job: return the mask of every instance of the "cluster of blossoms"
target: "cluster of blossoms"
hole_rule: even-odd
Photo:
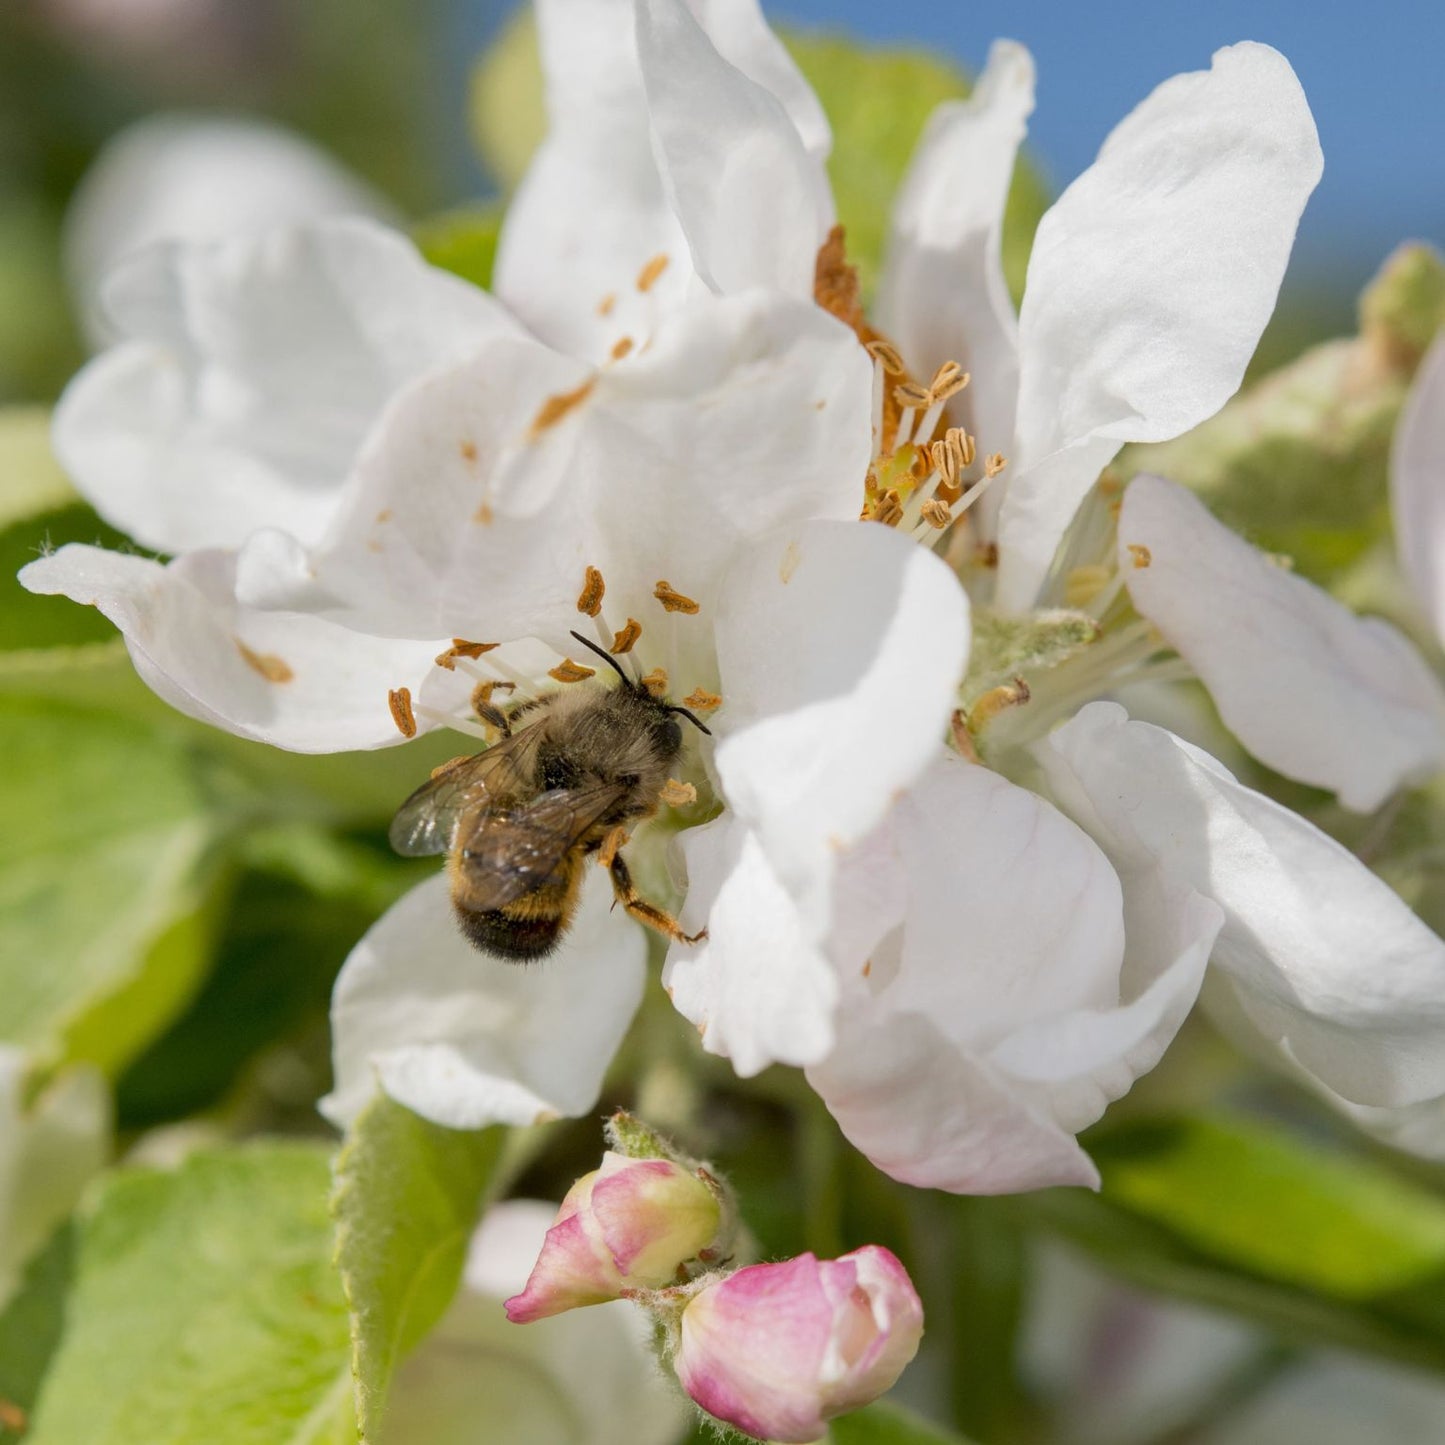
[[[688,880],[679,919],[701,942],[672,945],[663,978],[675,1005],[744,1076],[777,1062],[801,1067],[849,1140],[895,1179],[958,1191],[991,1192],[1097,1180],[1075,1136],[1157,1061],[1198,997],[1231,1035],[1382,1137],[1425,1154],[1445,1155],[1445,947],[1357,858],[1185,741],[1109,699],[1138,683],[1200,681],[1238,741],[1265,765],[1366,812],[1441,763],[1445,697],[1411,646],[1246,545],[1166,479],[1100,477],[1124,443],[1180,436],[1233,394],[1270,312],[1321,153],[1294,73],[1268,46],[1241,43],[1148,96],[1041,220],[1017,316],[999,267],[1003,201],[1034,96],[1030,56],[1000,42],[968,102],[945,104],[931,121],[900,193],[875,314],[866,318],[831,210],[827,119],[752,0],[539,0],[551,129],[506,217],[492,296],[427,266],[406,240],[368,221],[326,221],[212,244],[158,244],[123,261],[103,297],[115,344],[72,383],[55,421],[59,457],[99,512],[171,562],[71,546],[26,568],[25,585],[98,606],[119,625],[145,681],[179,709],[238,734],[305,752],[379,747],[434,726],[481,732],[476,701],[592,682],[569,637],[579,625],[711,722],[660,816],[631,846],[642,857],[676,835]],[[336,987],[334,1120],[347,1122],[376,1088],[453,1128],[586,1112],[642,994],[646,944],[597,876],[557,957],[530,971],[480,962],[451,925],[442,876],[405,897],[359,944]]]
[[[505,1302],[508,1319],[527,1324],[579,1307],[627,1297],[648,1312],[656,1322],[660,1351],[689,1397],[711,1415],[758,1439],[807,1443],[823,1437],[828,1419],[868,1403],[891,1387],[916,1352],[924,1330],[921,1304],[904,1268],[888,1250],[871,1245],[829,1262],[809,1254],[781,1263],[730,1268],[740,1234],[731,1193],[717,1175],[629,1116],[618,1114],[608,1124],[609,1149],[599,1170],[578,1180],[564,1199],[523,1292]]]

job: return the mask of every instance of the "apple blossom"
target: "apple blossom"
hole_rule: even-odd
[[[906,1271],[892,1252],[871,1244],[835,1260],[818,1260],[811,1252],[784,1262],[747,1266],[699,1291],[683,1308],[673,1364],[682,1387],[703,1410],[757,1439],[809,1443],[822,1437],[829,1419],[869,1403],[890,1388],[916,1353],[923,1333],[923,1309]]]
[[[564,1198],[523,1291],[506,1302],[507,1316],[514,1323],[527,1323],[579,1306],[617,1298],[626,1290],[653,1289],[676,1283],[687,1262],[721,1256],[718,1240],[723,1224],[719,1185],[707,1175],[667,1158],[634,1158],[608,1150],[599,1169],[579,1178]]]

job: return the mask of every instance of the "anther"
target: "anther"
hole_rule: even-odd
[[[640,683],[652,697],[661,699],[666,696],[669,685],[669,679],[666,669],[659,666],[643,676],[639,679]]]
[[[945,402],[968,386],[971,378],[956,362],[947,361],[937,369],[928,389],[934,402]]]
[[[610,352],[611,358],[615,361],[619,361],[625,358],[633,349],[634,343],[630,336],[622,336],[613,346]]]
[[[698,687],[682,700],[685,705],[698,711],[707,712],[714,711],[722,705],[723,698],[719,695]]]
[[[907,381],[895,386],[893,394],[895,400],[901,407],[918,409],[927,407],[933,399],[928,389],[912,381]]]
[[[980,759],[969,730],[964,712],[957,708],[952,714],[950,720],[950,731],[955,750],[966,760],[973,763],[979,763]]]
[[[976,731],[1006,709],[1025,704],[1030,700],[1031,690],[1023,677],[1015,677],[1012,682],[991,689],[980,696],[968,712],[967,727],[970,733]]]
[[[987,479],[991,480],[1000,474],[1007,467],[1007,459],[1000,453],[995,452],[986,457],[984,463],[985,475]]]
[[[490,679],[477,682],[472,691],[470,701],[473,711],[480,713],[483,708],[490,707],[492,698],[496,691],[504,691],[509,693],[515,691],[515,683]]]
[[[388,704],[393,721],[403,737],[410,739],[416,736],[418,730],[409,688],[405,686],[388,691]]]
[[[876,339],[867,343],[865,348],[871,356],[881,364],[886,372],[893,375],[901,376],[906,374],[906,368],[897,350],[888,342]]]
[[[904,511],[899,494],[896,489],[889,489],[878,500],[873,509],[871,520],[875,521],[887,526],[896,526],[902,519]]]
[[[635,283],[638,291],[643,293],[648,292],[669,265],[669,259],[666,254],[658,253],[647,262],[639,273]]]
[[[614,655],[621,655],[629,653],[642,634],[642,626],[636,619],[629,617],[625,626],[615,634],[609,650]]]
[[[697,800],[697,789],[691,784],[669,778],[660,790],[658,799],[666,806],[678,808],[692,804]]]
[[[699,604],[694,600],[677,591],[665,580],[658,580],[653,594],[667,612],[681,612],[688,615],[693,615],[699,612]]]
[[[920,513],[922,520],[935,530],[942,530],[948,526],[953,519],[951,509],[937,498],[927,500],[923,505]]]
[[[450,671],[454,670],[456,661],[460,659],[474,660],[499,647],[499,643],[475,642],[453,637],[451,646],[435,658],[435,665]]]
[[[601,572],[595,567],[589,565],[585,571],[584,587],[577,600],[576,606],[579,612],[595,618],[600,611],[605,591],[605,584]]]
[[[596,670],[574,662],[569,658],[565,658],[561,663],[548,670],[548,675],[560,683],[572,683],[579,682],[595,675]]]
[[[1150,566],[1152,559],[1152,554],[1149,548],[1142,544],[1126,544],[1127,549],[1132,557],[1134,569],[1144,569]]]

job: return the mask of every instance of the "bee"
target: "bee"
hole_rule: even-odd
[[[510,962],[541,960],[555,950],[576,913],[587,860],[594,854],[608,867],[617,901],[632,915],[672,940],[693,943],[704,935],[687,936],[670,914],[641,898],[619,849],[630,827],[656,811],[659,795],[684,744],[678,714],[710,732],[689,710],[653,696],[641,682],[630,679],[611,655],[576,632],[571,635],[606,661],[621,677],[620,687],[586,680],[503,711],[485,703],[477,711],[504,735],[485,751],[445,763],[401,805],[389,829],[392,848],[403,856],[447,855],[453,907],[463,934],[480,950]]]

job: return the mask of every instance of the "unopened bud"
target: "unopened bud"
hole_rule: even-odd
[[[526,1323],[570,1309],[618,1298],[624,1290],[664,1288],[687,1278],[687,1266],[701,1256],[703,1269],[712,1262],[724,1215],[717,1184],[708,1176],[667,1158],[632,1158],[610,1151],[604,1155],[601,1168],[580,1178],[567,1193],[523,1292],[506,1302],[506,1314],[513,1323]]]
[[[891,1387],[918,1349],[923,1329],[923,1309],[906,1271],[895,1256],[880,1246],[867,1246],[833,1261],[820,1261],[810,1253],[785,1262],[746,1267],[696,1293],[682,1312],[674,1366],[684,1389],[705,1411],[752,1437],[781,1442],[811,1442],[824,1435],[827,1419],[867,1404]]]

